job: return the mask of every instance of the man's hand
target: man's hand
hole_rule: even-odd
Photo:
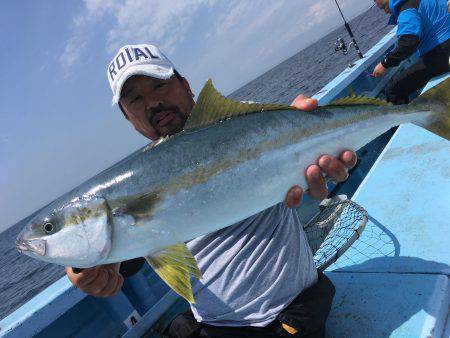
[[[346,180],[348,176],[348,169],[352,168],[356,163],[357,158],[355,152],[347,150],[341,153],[338,159],[328,155],[322,155],[318,160],[316,164],[311,165],[306,169],[305,174],[306,180],[308,184],[311,196],[316,199],[319,200],[325,199],[328,193],[326,182],[322,174],[323,171],[332,181],[341,182]],[[292,106],[305,111],[312,111],[317,108],[317,100],[305,97],[304,95],[298,95],[292,103]],[[289,189],[285,198],[285,202],[288,207],[294,207],[300,204],[303,194],[302,188],[297,185]]]
[[[106,297],[115,295],[122,287],[124,279],[119,273],[120,263],[115,263],[111,264],[101,265],[95,267],[82,270],[79,274],[75,274],[71,267],[66,267],[66,274],[73,285],[77,287],[82,291],[90,295],[98,297]]]
[[[388,70],[388,69],[384,67],[381,63],[378,63],[373,72],[372,76],[375,77],[383,77],[387,74]]]
[[[312,111],[316,109],[318,105],[318,103],[316,99],[309,98],[302,94],[300,94],[295,98],[291,104],[291,106],[292,106],[298,109],[306,111]]]

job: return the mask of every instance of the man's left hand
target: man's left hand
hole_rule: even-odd
[[[383,77],[387,74],[388,70],[388,69],[384,67],[381,63],[378,63],[373,72],[372,76],[375,77],[380,78],[378,77]]]
[[[338,159],[330,155],[324,155],[320,156],[316,164],[310,165],[305,172],[305,177],[309,187],[309,192],[312,197],[318,200],[325,199],[328,193],[325,179],[322,174],[323,171],[332,181],[341,182],[346,180],[348,176],[348,170],[356,164],[357,158],[356,154],[353,151],[347,150],[342,152]],[[305,97],[306,96],[300,95],[292,101],[292,106],[305,111],[314,111],[317,107],[317,100]],[[294,207],[299,205],[303,195],[303,191],[301,187],[297,185],[289,189],[285,198],[285,202],[288,207]]]

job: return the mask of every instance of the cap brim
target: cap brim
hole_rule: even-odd
[[[112,100],[112,105],[117,104],[120,99],[120,96],[122,88],[127,79],[134,75],[144,75],[160,79],[168,79],[174,75],[174,68],[165,66],[150,64],[141,64],[139,65],[131,66],[127,69],[124,72],[118,81],[115,93]]]

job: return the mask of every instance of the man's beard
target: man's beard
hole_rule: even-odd
[[[159,105],[153,108],[147,113],[147,117],[150,124],[157,133],[161,136],[169,136],[182,131],[187,119],[187,115],[182,113],[179,107],[175,106]]]

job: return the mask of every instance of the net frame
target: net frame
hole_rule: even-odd
[[[319,207],[320,211],[303,227],[312,251],[314,255],[314,262],[318,271],[323,271],[332,264],[348,250],[356,240],[360,237],[366,226],[369,217],[367,211],[362,207],[344,195],[340,195],[322,202]]]

